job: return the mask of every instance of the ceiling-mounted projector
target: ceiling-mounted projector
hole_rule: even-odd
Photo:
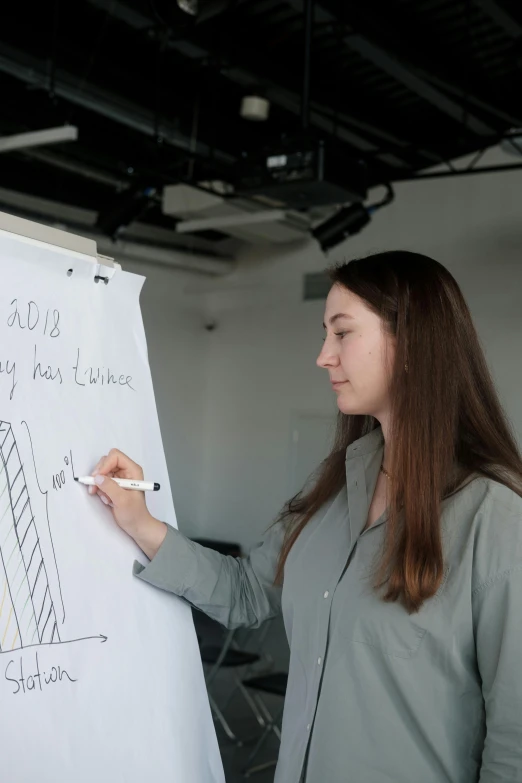
[[[321,141],[301,137],[287,140],[279,145],[260,153],[243,157],[238,164],[234,183],[236,194],[269,202],[273,205],[296,209],[364,201],[367,193],[367,168],[363,161],[336,153],[335,158]]]

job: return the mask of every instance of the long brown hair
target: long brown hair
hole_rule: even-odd
[[[424,602],[435,594],[443,579],[444,564],[440,522],[441,502],[477,474],[502,482],[522,497],[522,458],[496,392],[466,301],[455,279],[443,265],[425,255],[396,250],[358,259],[329,270],[332,283],[350,290],[382,318],[383,328],[396,339],[396,355],[390,381],[391,427],[388,447],[393,473],[383,555],[376,571],[375,589],[384,588],[384,601],[400,601],[410,613],[418,611]],[[277,521],[286,523],[286,533],[277,568],[276,583],[281,584],[287,555],[306,524],[345,484],[345,453],[348,446],[380,425],[372,416],[339,414],[334,446],[312,482],[285,505]]]

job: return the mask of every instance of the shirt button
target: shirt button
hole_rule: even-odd
[[[306,728],[308,732],[309,731],[310,731],[311,726],[309,723]]]
[[[322,659],[323,658],[319,657],[317,662],[319,666],[320,664],[321,666]]]
[[[323,598],[326,599],[329,597],[329,591],[325,591]]]

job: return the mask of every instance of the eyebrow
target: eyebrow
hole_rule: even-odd
[[[338,320],[343,319],[341,318],[352,319],[353,321],[354,317],[353,315],[342,313],[338,313],[334,315],[329,319],[330,326],[331,325],[332,325]],[[323,321],[323,328],[326,329],[326,325]]]

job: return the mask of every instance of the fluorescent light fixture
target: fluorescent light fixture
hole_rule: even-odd
[[[74,126],[63,126],[46,130],[27,132],[5,137],[0,137],[0,152],[8,152],[28,148],[72,141],[76,141],[78,137],[78,128]]]
[[[211,229],[218,229],[237,226],[273,222],[284,219],[286,214],[284,210],[267,210],[256,212],[224,216],[222,215],[205,218],[188,220],[180,222],[176,225],[176,231],[180,233],[185,233]]]

